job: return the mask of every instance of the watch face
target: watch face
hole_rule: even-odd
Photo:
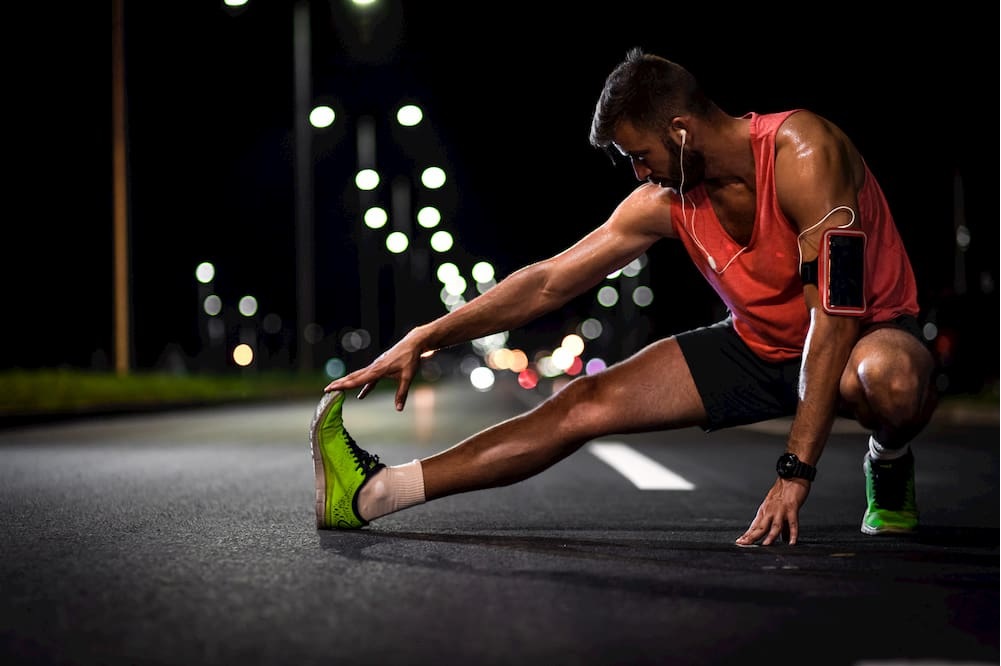
[[[776,469],[780,477],[787,478],[793,470],[798,462],[795,456],[791,454],[783,454],[778,460]]]
[[[781,478],[803,478],[812,481],[814,477],[815,472],[813,467],[801,462],[793,453],[786,453],[778,458],[776,465],[776,471]]]

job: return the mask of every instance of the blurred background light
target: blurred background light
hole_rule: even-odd
[[[653,299],[653,292],[651,288],[644,285],[645,286],[640,286],[634,289],[632,293],[632,300],[637,306],[646,307],[652,303]]]
[[[618,291],[613,287],[607,285],[600,288],[597,293],[597,300],[599,304],[605,307],[612,307],[618,302],[619,296]]]
[[[573,356],[578,356],[582,354],[585,346],[582,338],[575,334],[569,334],[562,339],[561,347]]]
[[[603,331],[603,325],[597,318],[588,318],[580,324],[580,331],[581,335],[591,340],[594,340],[600,337]]]
[[[471,271],[473,277],[477,283],[486,283],[491,282],[495,276],[494,267],[489,262],[483,261],[475,263]]]
[[[529,368],[526,368],[518,374],[518,382],[521,387],[525,389],[533,389],[538,385],[539,377],[535,371]]]
[[[450,278],[444,285],[444,291],[448,294],[454,296],[459,296],[464,294],[467,287],[467,281],[460,275],[456,275]]]
[[[439,210],[432,206],[425,206],[418,211],[417,218],[418,224],[424,228],[433,228],[439,224],[441,220],[441,215]]]
[[[452,248],[454,240],[451,234],[446,231],[442,230],[434,233],[431,237],[430,244],[433,249],[438,252],[445,252]]]
[[[470,382],[475,389],[479,391],[486,391],[492,388],[495,382],[495,377],[494,372],[487,367],[480,366],[471,371],[469,377]]]
[[[238,309],[241,314],[247,317],[250,317],[256,314],[258,309],[258,304],[256,298],[247,294],[241,298],[238,303]]]
[[[370,191],[378,187],[380,180],[378,172],[373,169],[366,169],[358,170],[355,179],[356,186],[361,190]]]
[[[520,373],[529,367],[528,358],[524,351],[520,349],[513,349],[511,352],[510,371]]]
[[[419,106],[408,104],[400,107],[397,113],[397,120],[401,126],[412,127],[420,123],[423,118],[423,113]]]
[[[341,344],[345,351],[350,352],[356,352],[368,348],[371,343],[371,335],[366,329],[356,329],[343,333],[341,340]]]
[[[387,235],[385,243],[387,249],[392,253],[399,254],[405,251],[409,245],[409,240],[405,233],[398,231],[394,231]]]
[[[232,357],[235,363],[240,366],[243,367],[249,366],[254,360],[254,353],[253,349],[249,344],[241,343],[235,347],[232,353]]]
[[[331,379],[337,379],[345,375],[346,369],[346,364],[340,358],[329,358],[324,365],[324,371],[327,377]]]
[[[446,283],[450,280],[459,275],[459,270],[456,264],[452,262],[443,262],[436,270],[436,276],[442,283]]]
[[[221,299],[218,295],[212,294],[203,299],[203,311],[210,316],[216,316],[222,311],[222,303]]]
[[[213,264],[209,262],[201,262],[196,268],[195,274],[197,280],[201,283],[206,284],[212,281],[215,276],[215,268]]]
[[[372,229],[379,229],[386,225],[388,221],[388,213],[383,207],[373,206],[366,210],[363,217],[365,225]]]
[[[446,176],[444,170],[439,167],[428,167],[421,173],[421,181],[423,185],[429,189],[438,189],[442,187],[446,180]]]
[[[334,110],[330,107],[321,105],[313,108],[309,115],[309,120],[312,126],[322,129],[330,126],[334,123],[336,114]]]

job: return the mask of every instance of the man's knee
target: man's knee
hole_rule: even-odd
[[[923,360],[905,352],[897,353],[884,353],[867,358],[860,362],[855,373],[848,373],[842,379],[842,394],[851,403],[865,402],[870,413],[881,421],[899,427],[921,420],[924,414],[930,377],[929,367]]]
[[[610,389],[598,374],[578,377],[569,382],[557,393],[548,399],[549,407],[562,415],[558,422],[563,427],[586,431],[596,428],[604,421],[604,412],[609,409],[615,399],[608,395]]]

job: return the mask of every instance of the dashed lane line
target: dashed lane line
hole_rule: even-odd
[[[641,490],[693,490],[695,485],[655,461],[623,443],[615,442],[595,442],[589,445],[590,452],[624,476]]]

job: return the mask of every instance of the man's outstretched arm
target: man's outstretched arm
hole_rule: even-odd
[[[459,308],[425,324],[416,327],[369,365],[330,383],[325,391],[361,388],[358,398],[364,398],[381,379],[388,377],[398,380],[395,402],[396,410],[403,410],[409,389],[419,367],[421,357],[438,350],[498,332],[516,328],[560,307],[642,253],[670,227],[668,192],[654,185],[647,184],[639,187],[619,205],[606,222],[563,252],[515,271],[492,288]]]

